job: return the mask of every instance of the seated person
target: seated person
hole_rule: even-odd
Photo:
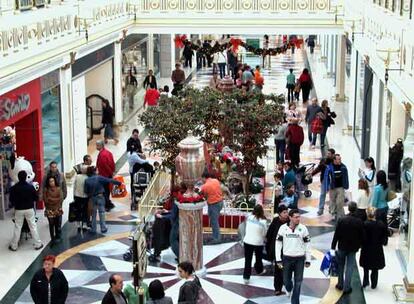
[[[282,181],[284,187],[285,187],[286,189],[289,184],[294,184],[296,183],[296,179],[295,172],[293,166],[291,162],[285,162],[284,165],[285,174]]]
[[[298,197],[295,190],[295,185],[293,184],[288,184],[286,188],[285,189],[285,194],[282,199],[280,203],[280,205],[284,205],[290,209],[297,209]]]

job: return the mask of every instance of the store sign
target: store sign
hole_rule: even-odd
[[[0,99],[0,122],[3,121],[7,121],[9,120],[20,113],[24,112],[28,110],[30,106],[30,95],[28,94],[22,94],[16,97],[16,99],[12,99],[7,97],[2,99]]]

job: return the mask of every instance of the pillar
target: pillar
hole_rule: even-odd
[[[3,16],[13,14],[13,13],[15,10],[15,0],[0,0],[0,16]]]
[[[336,63],[336,85],[335,83],[336,91],[336,101],[345,101],[345,66],[346,44],[346,39],[344,35],[339,35],[338,37]]]
[[[353,127],[354,125],[354,111],[356,99],[356,82],[357,76],[358,54],[354,44],[352,45],[351,62],[351,66],[350,77],[351,81],[349,90],[348,103],[349,101],[348,112],[348,126]]]
[[[150,33],[148,35],[147,55],[148,60],[147,65],[148,69],[153,69],[154,67],[154,42],[153,35],[154,34]]]
[[[168,78],[172,75],[171,74],[175,67],[175,47],[173,39],[173,36],[170,34],[161,34],[160,37],[160,77],[163,78]]]
[[[114,104],[115,120],[115,124],[122,124],[123,120],[122,97],[122,58],[121,43],[116,42],[114,45],[114,69],[113,73],[114,81]]]
[[[412,212],[414,211],[413,205],[411,202],[410,206],[409,227],[408,243],[409,247],[408,259],[407,264],[406,275],[404,278],[404,284],[407,291],[411,293],[414,293],[414,237],[413,232],[414,226],[414,216]],[[411,182],[411,194],[410,201],[413,202],[414,197],[414,193],[413,189],[414,185],[414,178]]]
[[[334,76],[334,65],[336,64],[335,61],[335,49],[334,47],[335,43],[335,39],[334,35],[328,35],[328,51],[327,55],[328,69],[328,76],[330,77]]]
[[[74,165],[73,142],[72,140],[73,136],[73,122],[71,114],[72,114],[72,72],[70,64],[68,67],[62,68],[60,70],[60,91],[61,109],[61,113],[68,113],[68,115],[61,115],[61,123],[62,127],[61,134],[62,138],[63,164],[63,172],[68,173],[72,171],[72,166]]]

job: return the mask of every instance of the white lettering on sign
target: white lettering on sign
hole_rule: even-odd
[[[17,99],[13,99],[9,98],[0,99],[0,121],[5,121],[9,120],[18,114],[25,111],[29,109],[30,105],[30,95],[28,94],[22,94],[17,97]]]

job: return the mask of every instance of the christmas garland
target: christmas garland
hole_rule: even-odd
[[[186,203],[193,203],[193,204],[204,201],[205,200],[204,196],[198,194],[194,196],[189,197],[185,196],[179,192],[174,194],[175,199],[181,204]]]
[[[175,46],[178,48],[183,48],[187,45],[190,45],[191,50],[199,52],[205,55],[212,55],[216,53],[225,51],[230,47],[236,54],[240,46],[246,49],[246,51],[250,52],[256,55],[265,56],[269,55],[272,56],[284,53],[292,46],[300,47],[300,40],[292,41],[288,43],[284,43],[282,46],[274,48],[262,49],[264,48],[256,48],[237,38],[231,38],[228,43],[219,44],[217,41],[213,47],[209,43],[207,47],[194,44],[188,40],[186,35],[178,35],[174,37]]]

